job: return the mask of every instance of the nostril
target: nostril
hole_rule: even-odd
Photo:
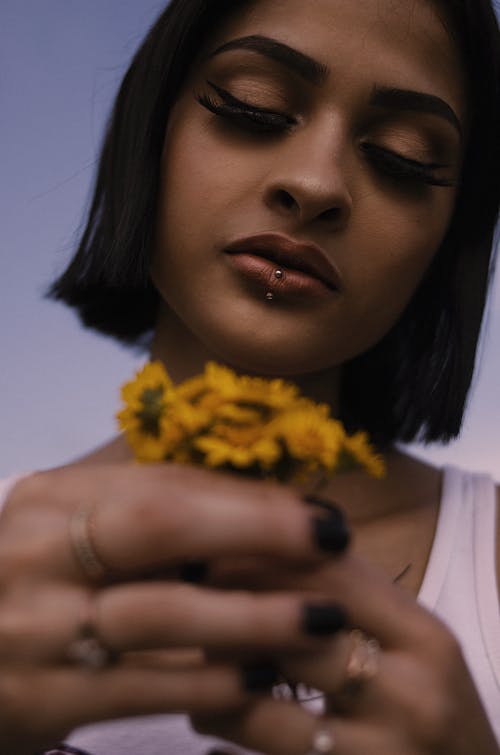
[[[284,190],[279,190],[277,196],[279,201],[285,208],[290,209],[296,204],[293,196]]]
[[[331,208],[321,213],[320,218],[322,220],[329,221],[337,220],[340,214],[340,209],[338,208]]]

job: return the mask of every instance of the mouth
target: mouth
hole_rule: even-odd
[[[282,293],[316,293],[322,289],[324,293],[338,292],[343,288],[339,271],[322,248],[313,243],[296,241],[287,236],[276,233],[266,233],[238,239],[229,245],[224,251],[233,256],[236,267],[260,282],[270,290]],[[279,268],[280,276],[275,275]]]

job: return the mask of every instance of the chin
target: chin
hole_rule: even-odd
[[[225,338],[213,340],[211,344],[207,344],[216,361],[221,361],[239,372],[270,377],[275,376],[290,377],[304,375],[323,371],[336,366],[332,361],[330,352],[330,360],[325,360],[324,353],[320,355],[312,353],[312,349],[305,349],[301,346],[300,341],[284,340],[266,340],[251,338],[228,338],[226,333]]]

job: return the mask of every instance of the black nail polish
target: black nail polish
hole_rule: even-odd
[[[203,561],[190,561],[181,565],[179,569],[179,575],[181,580],[188,583],[197,584],[201,584],[206,580],[209,568],[207,563]]]
[[[270,691],[273,686],[279,683],[280,677],[278,670],[272,663],[264,663],[259,665],[255,664],[244,666],[241,671],[243,687],[248,692],[261,692]]]
[[[347,626],[347,618],[345,613],[340,607],[335,605],[315,604],[309,604],[304,607],[302,622],[302,628],[305,633],[314,636],[326,636],[334,634]]]
[[[350,533],[346,525],[344,518],[340,513],[335,512],[333,515],[326,517],[316,517],[312,520],[314,541],[319,549],[329,552],[338,553],[346,549],[350,541]]]

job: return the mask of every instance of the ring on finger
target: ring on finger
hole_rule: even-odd
[[[376,676],[379,670],[380,654],[380,645],[376,639],[368,637],[359,629],[355,629],[350,632],[350,638],[352,645],[348,661],[344,673],[344,678],[340,691],[341,694],[350,694],[359,692],[365,684]]]
[[[315,732],[313,736],[312,746],[306,755],[334,755],[335,747],[335,736],[331,726],[321,725]]]
[[[97,605],[95,600],[89,604],[88,614],[78,628],[76,638],[71,642],[67,652],[67,657],[69,661],[75,665],[94,671],[101,670],[110,666],[117,660],[118,654],[107,646],[100,637],[97,621]]]
[[[87,578],[94,580],[98,580],[110,575],[110,571],[105,565],[97,552],[95,544],[95,527],[93,515],[95,508],[91,505],[83,505],[72,514],[69,525],[71,542],[74,555],[79,565]]]

